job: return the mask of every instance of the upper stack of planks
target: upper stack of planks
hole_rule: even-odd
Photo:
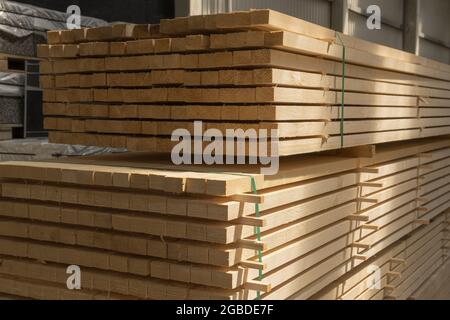
[[[39,46],[39,56],[48,59],[41,64],[41,84],[44,89],[45,126],[52,142],[119,147],[125,147],[132,151],[170,152],[175,143],[169,137],[178,128],[188,129],[193,135],[193,120],[203,120],[203,130],[218,129],[225,134],[225,129],[267,129],[269,137],[278,136],[277,146],[279,155],[291,155],[363,145],[415,139],[450,134],[450,66],[387,47],[357,39],[271,10],[254,10],[242,12],[161,20],[160,26],[122,24],[98,28],[48,32],[48,45]],[[210,136],[208,132],[201,132],[196,135]]]
[[[99,156],[28,162],[6,162],[0,164],[0,293],[28,298],[49,299],[303,299],[316,297],[333,298],[408,298],[433,270],[445,262],[450,200],[450,136],[380,145],[372,156],[350,157],[346,154],[301,155],[281,159],[278,175],[263,176],[256,166],[173,166],[164,159],[144,153]],[[68,290],[66,269],[70,264],[81,267],[81,290]],[[373,265],[379,266],[379,281],[368,287],[367,270],[374,271]]]

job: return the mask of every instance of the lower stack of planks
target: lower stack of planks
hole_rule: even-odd
[[[11,161],[0,164],[0,293],[9,296],[39,299],[337,299],[412,299],[416,290],[447,259],[448,223],[450,219],[450,136],[379,145],[371,155],[341,152],[295,156],[281,159],[279,173],[270,176],[261,174],[258,166],[243,165],[225,166],[175,166],[164,158],[144,153],[132,153],[28,162]],[[81,290],[68,290],[67,267],[77,265],[81,271]]]

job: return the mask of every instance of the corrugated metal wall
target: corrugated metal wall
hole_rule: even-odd
[[[331,3],[327,0],[233,0],[232,5],[233,11],[263,8],[268,8],[289,14],[308,21],[327,27],[331,27]]]
[[[426,39],[421,38],[420,40],[419,47],[419,54],[422,56],[442,62],[446,63],[450,63],[450,49],[447,48]]]
[[[348,0],[348,20],[346,32],[350,35],[399,49],[403,49],[405,0]],[[208,14],[222,12],[232,11],[246,10],[254,8],[268,8],[289,14],[314,23],[331,28],[331,23],[333,0],[174,0],[178,3],[190,1],[192,14]],[[421,0],[419,14],[420,34],[421,32],[418,54],[450,64],[450,0]],[[366,24],[368,16],[366,10],[369,5],[377,5],[381,8],[382,22],[382,30],[369,30]]]
[[[402,29],[403,21],[403,14],[398,14],[403,12],[403,0],[349,0],[349,11],[348,34],[354,36],[378,43],[393,47],[401,50],[403,46],[403,33]],[[366,9],[371,5],[377,5],[381,8],[382,24],[380,30],[369,30],[366,25],[367,19]]]
[[[360,38],[392,47],[399,49],[402,49],[403,43],[403,32],[386,24],[382,24],[381,30],[372,30],[368,29],[366,25],[367,19],[366,17],[350,10],[349,14],[348,27],[348,34],[356,37]]]
[[[438,60],[443,62],[450,63],[450,0],[427,0],[421,2],[419,23],[420,27],[421,38],[419,44],[419,54],[426,57]]]
[[[422,0],[420,8],[420,16],[419,20],[421,25],[421,31],[426,34],[438,39],[446,41],[450,41],[450,0]]]
[[[382,12],[382,19],[388,22],[391,22],[396,24],[400,27],[403,22],[403,14],[398,14],[403,12],[403,4],[404,6],[403,0],[348,0],[349,8],[360,8],[365,11],[368,6],[373,5],[377,5],[381,8]]]
[[[197,2],[201,2],[202,3],[201,8],[201,14],[216,13],[226,12],[230,11],[230,5],[232,2],[228,0],[197,0]]]

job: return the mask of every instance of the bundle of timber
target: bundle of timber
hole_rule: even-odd
[[[160,27],[124,24],[107,27],[49,33],[49,44],[39,46],[39,56],[49,59],[41,64],[45,106],[45,127],[50,131],[50,140],[57,142],[120,147],[125,147],[132,151],[170,152],[175,144],[170,138],[175,129],[182,128],[207,141],[215,137],[218,129],[223,135],[236,137],[238,130],[255,129],[256,139],[251,130],[240,136],[248,144],[267,134],[281,156],[450,134],[450,66],[403,52],[343,35],[322,27],[270,10],[253,11],[162,20]],[[203,120],[202,126],[194,132],[194,120]],[[218,153],[229,154],[231,150],[217,150]]]
[[[0,163],[1,190],[0,211],[0,293],[31,298],[74,299],[112,298],[131,299],[305,299],[321,293],[333,298],[343,297],[326,286],[347,276],[357,286],[362,280],[361,268],[375,260],[380,265],[383,290],[392,290],[389,294],[373,292],[376,297],[408,297],[430,270],[442,262],[442,230],[447,227],[446,213],[450,206],[450,137],[380,145],[372,157],[352,157],[336,154],[304,155],[281,159],[279,174],[263,176],[256,166],[174,166],[165,160],[143,153],[71,158],[49,161]],[[66,288],[67,265],[77,265],[82,269],[81,290],[71,291]],[[403,260],[407,264],[389,269],[385,263]],[[372,298],[372,293],[361,289],[359,293]]]

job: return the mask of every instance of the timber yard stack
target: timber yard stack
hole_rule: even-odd
[[[125,41],[130,38],[153,37],[148,31],[137,35],[133,27],[129,25],[56,33],[49,37],[50,46],[40,46],[41,56],[52,58],[42,65],[44,92],[47,117],[45,124],[54,142],[123,147],[136,151],[170,152],[175,144],[169,137],[175,128],[192,129],[192,120],[203,120],[204,128],[231,129],[274,129],[279,139],[278,154],[284,156],[368,144],[381,143],[450,134],[449,118],[450,94],[450,66],[431,62],[386,48],[338,35],[326,29],[299,21],[292,23],[283,15],[267,10],[178,19],[161,22],[159,38]],[[209,32],[239,31],[246,28],[248,23],[250,28],[285,29],[290,31],[250,31],[214,34]],[[340,108],[343,100],[346,108]]]
[[[49,45],[39,46],[40,57],[49,58],[41,66],[47,128],[52,142],[119,147],[146,152],[29,162],[8,162],[0,164],[1,191],[0,222],[0,292],[17,297],[67,299],[410,299],[431,274],[446,262],[450,196],[450,66],[349,37],[267,9],[245,12],[163,20],[160,26],[126,25],[48,33]],[[202,120],[204,129],[272,129],[272,151],[278,150],[281,157],[277,174],[261,174],[259,165],[175,165],[155,153],[169,153],[176,142],[171,141],[171,132],[179,127],[193,131],[193,120]],[[82,271],[82,290],[71,291],[66,288],[67,265],[78,265]],[[229,150],[216,150],[218,154],[230,155]]]
[[[427,139],[422,141],[382,146],[372,158],[349,158],[333,156],[303,156],[282,160],[279,174],[265,177],[246,168],[234,168],[242,174],[225,173],[220,166],[204,172],[194,167],[173,168],[161,162],[147,163],[148,155],[117,155],[47,162],[11,162],[0,165],[2,184],[1,254],[5,256],[1,268],[3,281],[19,281],[19,291],[8,294],[26,293],[34,298],[58,298],[58,291],[45,290],[37,291],[21,286],[28,282],[61,289],[61,297],[72,295],[63,291],[66,277],[64,265],[78,264],[84,272],[83,289],[74,297],[94,298],[99,291],[103,297],[113,294],[136,298],[247,299],[255,298],[259,289],[262,298],[307,298],[341,276],[345,276],[355,268],[388,249],[393,254],[405,249],[403,237],[410,235],[415,240],[428,236],[428,228],[442,232],[435,235],[434,247],[425,253],[436,253],[429,262],[442,262],[446,213],[450,199],[450,139]],[[420,255],[404,258],[413,265],[425,263]],[[251,176],[258,188],[256,196],[251,194]],[[397,282],[385,282],[383,290],[395,286]],[[260,239],[255,234],[254,226],[260,226]],[[259,218],[256,213],[254,203],[259,203]],[[255,256],[255,250],[262,250],[261,258]],[[38,266],[41,271],[25,272]],[[264,276],[259,280],[259,267]],[[15,278],[27,275],[22,281]]]

